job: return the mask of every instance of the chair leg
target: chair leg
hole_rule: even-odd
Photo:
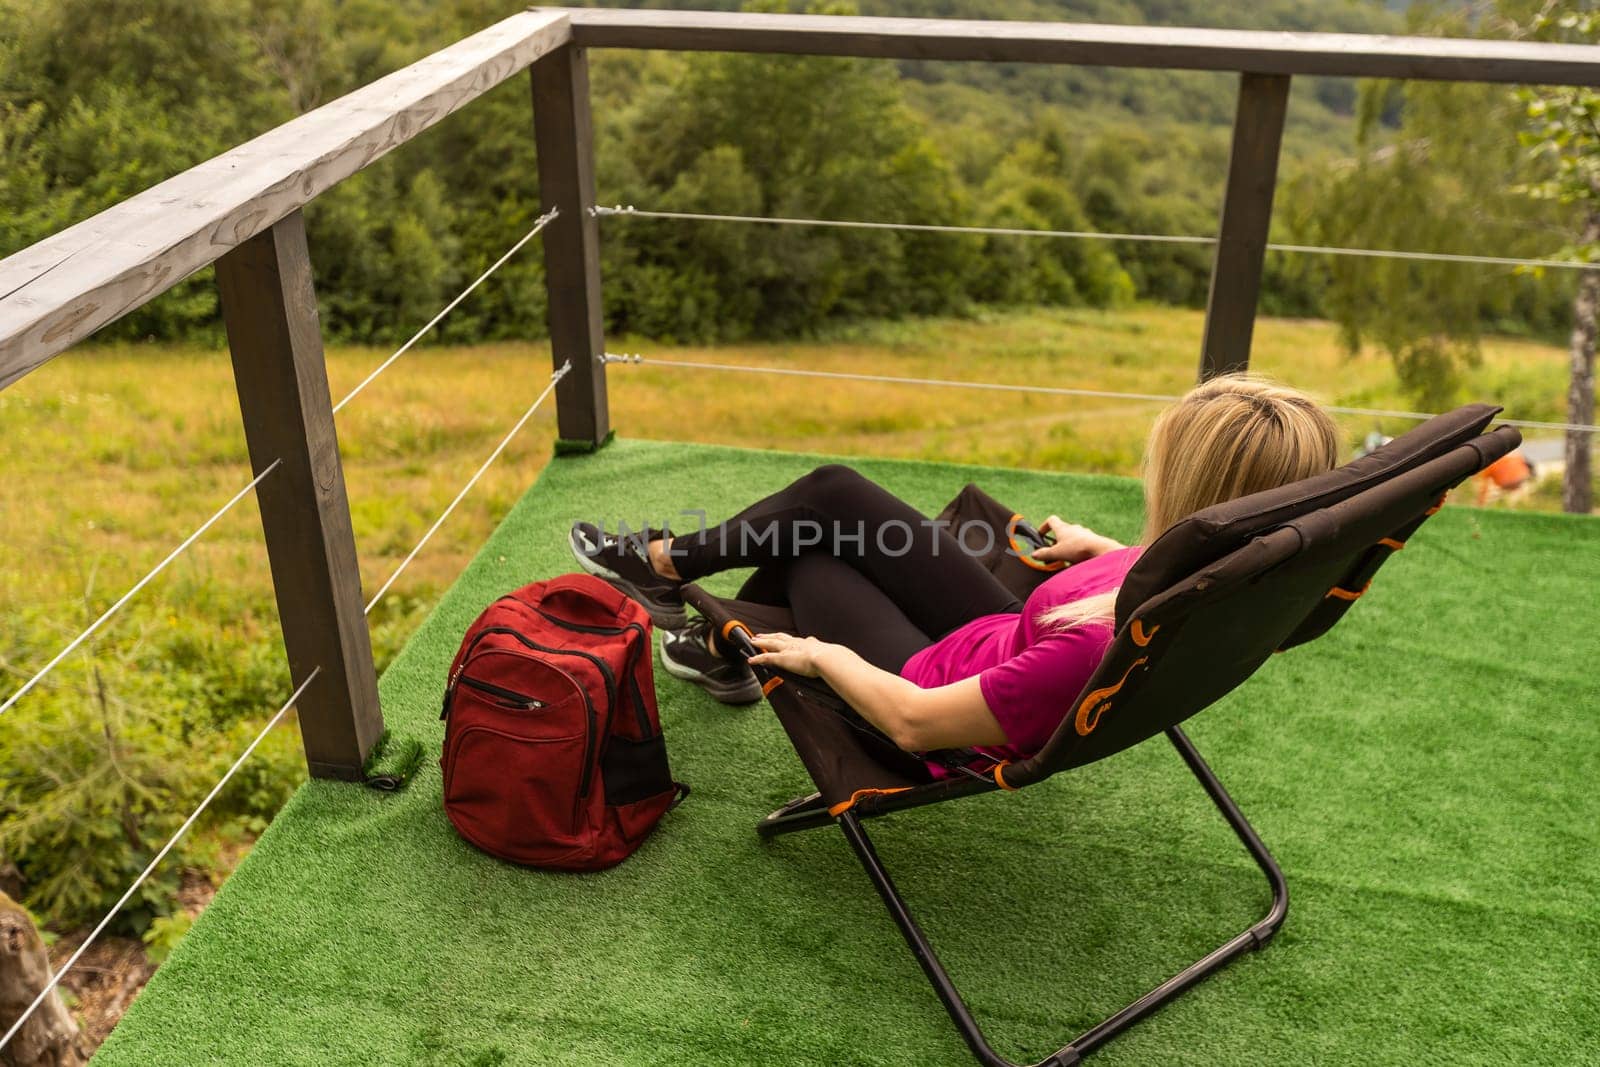
[[[827,807],[818,791],[808,795],[794,799],[765,817],[757,824],[756,831],[761,838],[766,839],[784,834],[826,825],[834,820],[827,812]]]
[[[1167,731],[1168,737],[1268,879],[1273,901],[1264,918],[1039,1062],[1033,1067],[1068,1067],[1245,952],[1265,946],[1279,928],[1287,915],[1288,895],[1282,872],[1257,834],[1183,732],[1175,726]],[[837,821],[917,960],[976,1059],[985,1067],[1018,1067],[991,1048],[875,851],[857,814],[848,810]]]

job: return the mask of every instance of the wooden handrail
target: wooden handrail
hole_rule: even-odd
[[[307,204],[310,200],[523,70],[570,39],[568,17],[560,11],[524,11],[151,188],[0,262],[0,389],[94,331],[133,310]]]
[[[573,42],[579,46],[836,55],[880,58],[1045,63],[1207,70],[1263,74],[1312,75],[1600,86],[1600,63],[1592,46],[1476,39],[1027,22],[645,10],[569,9]]]

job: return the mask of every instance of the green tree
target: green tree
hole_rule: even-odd
[[[2,18],[11,47],[0,52],[0,167],[0,254],[14,251],[112,205],[235,144],[272,123],[269,83],[250,61],[249,39],[229,0],[60,0],[54,3],[15,7]],[[126,336],[183,337],[212,328],[218,304],[207,273],[182,283],[163,301],[130,314],[119,329]]]
[[[984,222],[1166,232],[1206,232],[1213,224],[1234,88],[1226,75],[1005,64],[946,64],[612,52],[593,57],[593,93],[602,195],[705,212],[745,202],[752,213],[793,213],[905,222]],[[505,0],[60,0],[0,0],[0,255],[19,249],[511,13]],[[976,300],[1108,303],[1127,293],[1168,302],[1203,302],[1210,255],[1192,245],[1122,244],[1080,249],[936,234],[658,224],[640,221],[606,226],[607,299],[612,325],[670,338],[802,334],[840,317],[961,312]],[[379,343],[401,339],[528,228],[539,207],[526,78],[512,80],[307,207],[327,338]],[[1001,13],[981,0],[894,0],[894,13],[1303,28],[1386,29],[1397,17],[1357,0],[1289,0],[1221,8],[1187,0],[1024,0]],[[434,340],[536,337],[543,331],[543,268],[534,245],[440,325]],[[103,336],[221,341],[215,288],[207,270],[103,331]],[[1315,82],[1289,146],[1349,136],[1347,84]],[[1265,307],[1314,311],[1317,276],[1270,278]],[[888,10],[888,0],[866,0],[869,11]]]
[[[1135,286],[1110,245],[1100,240],[1072,238],[1052,239],[996,235],[984,241],[983,269],[974,282],[976,297],[990,303],[1110,306],[1131,301]],[[1085,232],[1096,228],[1074,190],[1073,171],[1074,148],[1062,127],[1047,122],[1034,137],[1023,140],[1001,161],[983,187],[983,224],[992,227]]]
[[[906,106],[894,68],[861,60],[751,55],[699,55],[680,60],[665,87],[647,93],[602,157],[602,173],[622,174],[611,195],[640,205],[693,212],[939,223],[959,221],[964,207],[957,181],[920,121]],[[607,230],[608,314],[616,328],[669,338],[716,339],[803,334],[832,318],[948,311],[961,305],[972,241],[927,233],[633,220]]]
[[[1558,255],[1578,262],[1598,264],[1581,272],[1572,306],[1572,328],[1569,343],[1570,381],[1567,400],[1567,422],[1580,426],[1595,423],[1595,353],[1600,294],[1600,92],[1582,87],[1540,87],[1521,90],[1517,96],[1528,122],[1521,139],[1535,157],[1551,165],[1545,178],[1521,187],[1531,197],[1576,209],[1577,229]],[[1600,14],[1587,6],[1548,2],[1524,22],[1530,37],[1593,45],[1600,44]],[[1563,506],[1566,511],[1588,513],[1593,507],[1592,433],[1570,429],[1566,436]]]
[[[1214,232],[1228,155],[1228,130],[1224,127],[1208,130],[1171,122],[1152,123],[1108,123],[1083,140],[1074,155],[1066,182],[1082,202],[1092,228],[1103,232],[1202,235]],[[1207,297],[1213,251],[1206,245],[1132,241],[1112,245],[1120,267],[1128,273],[1139,298],[1166,304],[1202,307]],[[1276,289],[1267,295],[1276,300]]]
[[[1353,160],[1304,175],[1285,196],[1289,230],[1299,242],[1332,246],[1539,257],[1548,250],[1549,233],[1561,230],[1560,217],[1514,191],[1530,174],[1529,160],[1517,143],[1515,106],[1502,88],[1477,84],[1375,82],[1362,85],[1358,151]],[[1331,256],[1301,269],[1318,272],[1326,281],[1323,310],[1338,323],[1347,348],[1355,355],[1370,340],[1389,353],[1402,388],[1424,409],[1440,409],[1457,401],[1462,369],[1477,364],[1483,328],[1521,321],[1537,330],[1554,324],[1565,298],[1558,279],[1537,279],[1502,268],[1476,264],[1385,258]],[[1397,129],[1385,128],[1381,119],[1399,104],[1402,118]],[[1434,23],[1435,28],[1466,29],[1464,23]]]
[[[455,29],[415,6],[364,0],[64,0],[27,6],[0,1],[0,255],[24,247],[415,59]],[[327,334],[333,340],[381,341],[404,335],[431,315],[478,258],[465,255],[457,240],[456,191],[468,187],[467,214],[475,220],[500,217],[488,181],[474,185],[465,161],[413,151],[396,153],[312,203],[307,211]],[[208,269],[104,330],[103,336],[220,341],[217,293]],[[528,141],[526,84],[521,85],[519,134]],[[488,141],[491,115],[479,111],[472,132]],[[515,235],[495,234],[490,245],[503,248]]]
[[[31,697],[27,716],[10,717],[0,741],[0,758],[8,772],[0,778],[0,854],[15,862],[26,884],[27,906],[54,923],[69,926],[103,916],[260,727],[264,710],[281,698],[283,668],[275,649],[263,641],[244,653],[206,622],[162,623],[155,608],[138,613],[143,630],[133,640],[90,642]],[[210,810],[204,825],[209,835],[258,832],[286,798],[302,767],[293,730],[277,730]],[[174,861],[159,867],[118,917],[116,929],[140,934],[153,917],[173,910],[183,868],[203,862],[206,843],[193,834],[178,845]],[[15,635],[56,635],[45,612],[25,614]],[[37,651],[8,644],[0,648],[0,666],[39,662]],[[97,608],[86,598],[85,614]]]
[[[1318,244],[1600,261],[1600,151],[1594,123],[1595,92],[1576,89],[1505,90],[1491,85],[1376,82],[1363,85],[1360,100],[1359,152],[1353,162],[1299,182],[1288,197],[1294,236]],[[1399,380],[1419,406],[1432,409],[1456,402],[1461,368],[1476,364],[1483,329],[1519,329],[1551,336],[1570,329],[1571,377],[1567,406],[1570,421],[1592,424],[1594,409],[1593,350],[1600,271],[1546,271],[1406,260],[1333,257],[1316,269],[1326,276],[1325,309],[1338,323],[1352,353],[1372,339],[1391,354]],[[1596,17],[1573,10],[1572,0],[1551,0],[1532,12],[1524,0],[1500,0],[1491,13],[1414,7],[1414,27],[1452,35],[1534,36],[1547,39],[1596,40]],[[1569,510],[1592,508],[1589,434],[1569,432],[1564,499]],[[1399,127],[1388,133],[1384,118],[1399,113]]]

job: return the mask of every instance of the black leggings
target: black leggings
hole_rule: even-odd
[[[824,465],[720,524],[692,534],[675,535],[671,548],[674,565],[685,581],[737,567],[757,567],[741,589],[738,599],[789,607],[800,633],[847,646],[877,667],[897,674],[910,656],[972,619],[983,615],[1021,610],[1020,602],[980,562],[965,553],[954,538],[905,502],[846,466]]]

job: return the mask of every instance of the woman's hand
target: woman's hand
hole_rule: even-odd
[[[1032,558],[1041,562],[1056,562],[1077,563],[1125,546],[1112,539],[1101,535],[1084,526],[1065,522],[1059,516],[1050,515],[1041,526],[1041,532],[1054,538],[1054,543],[1040,547],[1032,552]]]
[[[914,753],[936,749],[1008,744],[1007,737],[987,705],[976,676],[927,690],[904,678],[870,664],[846,646],[782,633],[761,633],[751,639],[762,651],[748,659],[752,663],[809,677],[822,677],[852,708],[889,737],[902,750]]]
[[[749,663],[785,670],[805,677],[818,677],[821,673],[819,660],[824,651],[834,647],[813,637],[800,637],[783,633],[763,633],[752,636],[752,642],[763,652],[748,659]]]

